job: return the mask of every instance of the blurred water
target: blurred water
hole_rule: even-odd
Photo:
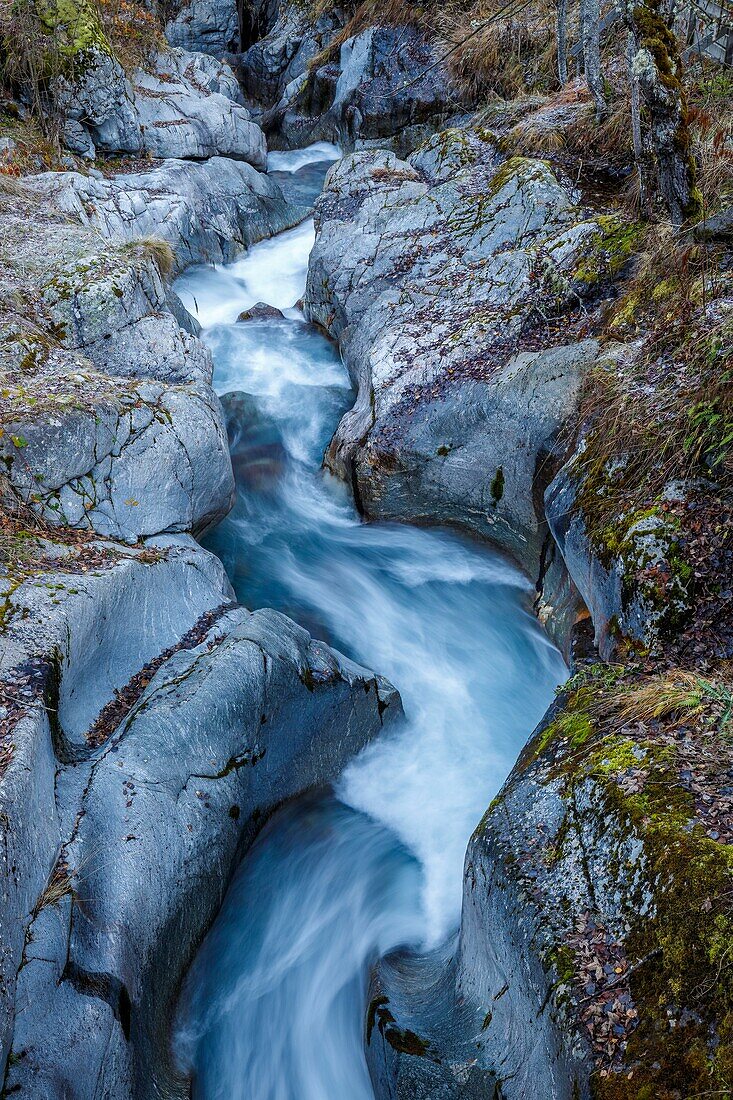
[[[291,308],[302,293],[314,228],[307,223],[255,248],[229,267],[190,269],[176,288],[201,321],[216,364],[215,385],[225,397],[238,490],[236,508],[207,543],[224,561],[240,600],[249,606],[273,606],[291,615],[320,637],[389,677],[401,691],[407,718],[399,728],[378,740],[348,767],[335,794],[307,800],[276,815],[240,868],[226,903],[190,974],[182,1001],[179,1046],[181,1061],[194,1074],[196,1100],[370,1100],[372,1094],[362,1049],[365,984],[370,963],[398,945],[433,946],[455,930],[460,914],[463,859],[467,840],[564,674],[564,664],[530,613],[529,583],[501,557],[450,532],[360,521],[346,488],[320,469],[322,452],[353,395],[335,348],[292,309],[287,320],[232,323],[241,310],[259,300]],[[303,154],[278,154],[280,169]],[[306,164],[313,188],[318,185],[312,164]]]

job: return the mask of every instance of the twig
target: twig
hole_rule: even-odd
[[[579,1007],[584,1004],[604,995],[625,981],[629,976],[637,971],[650,960],[662,953],[662,947],[657,947],[651,951],[641,959],[627,969],[623,974],[619,975],[603,989],[597,991],[585,997],[578,1002]]]

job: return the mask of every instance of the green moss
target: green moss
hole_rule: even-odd
[[[111,52],[109,43],[103,31],[96,7],[87,0],[35,0],[35,8],[42,27],[53,38],[54,48],[62,58],[77,65],[90,50],[99,49],[107,53]]]
[[[542,731],[537,742],[537,755],[541,754],[554,740],[566,740],[572,749],[576,750],[585,744],[594,731],[594,724],[591,718],[581,710],[568,709]]]
[[[488,195],[492,199],[514,180],[521,182],[546,178],[548,172],[553,180],[550,166],[546,161],[518,156],[508,158],[491,179]]]
[[[650,960],[636,967],[628,980],[640,1024],[630,1035],[623,1063],[634,1070],[593,1080],[593,1095],[600,1100],[633,1100],[649,1095],[661,1100],[733,1087],[733,849],[710,838],[697,820],[694,796],[678,780],[683,761],[676,743],[648,738],[639,742],[597,720],[598,730],[580,756],[567,752],[563,760],[555,760],[555,772],[565,777],[565,802],[573,808],[575,785],[591,780],[597,788],[597,812],[608,822],[609,836],[635,835],[643,844],[645,889],[650,893],[643,915],[630,916],[631,926],[624,947],[629,959]],[[567,706],[604,714],[604,689],[592,678],[569,696]],[[560,947],[548,957],[562,979],[572,981],[572,966]],[[618,781],[632,767],[643,771],[644,782],[629,793]]]
[[[598,235],[573,275],[573,281],[584,287],[592,287],[603,279],[613,278],[619,273],[637,249],[641,240],[642,228],[636,223],[628,224],[615,215],[601,215],[596,220],[599,230]]]
[[[628,738],[609,735],[600,742],[597,749],[590,758],[589,765],[590,770],[597,776],[616,777],[631,768],[637,768],[641,766],[645,757],[644,750],[640,751],[637,743]]]

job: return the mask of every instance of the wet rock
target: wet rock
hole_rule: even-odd
[[[398,153],[408,155],[446,116],[450,95],[442,69],[438,67],[419,79],[414,79],[420,72],[430,68],[434,60],[432,50],[415,28],[373,27],[341,45],[338,64],[315,69],[298,91],[291,83],[284,92],[286,109],[279,124],[278,137],[288,147],[323,138],[339,142],[348,150],[372,143],[384,145],[386,139],[394,139]]]
[[[334,44],[344,24],[338,9],[323,14],[315,21],[295,4],[284,7],[270,32],[243,54],[238,65],[244,89],[267,109],[263,118],[274,147],[297,148],[318,140],[337,141],[349,150],[371,141],[395,140],[399,152],[406,154],[416,147],[450,110],[451,94],[443,68],[431,67],[435,59],[431,46],[414,26],[371,27],[339,44]]]
[[[287,462],[287,451],[276,425],[259,410],[255,401],[250,395],[237,392],[223,395],[222,401],[233,468],[236,484],[246,492],[251,491],[260,493],[276,487],[281,478]]]
[[[277,612],[226,610],[194,648],[177,651],[159,668],[143,696],[117,731],[89,760],[87,783],[71,806],[72,789],[60,794],[70,826],[65,835],[62,897],[37,908],[17,992],[29,1008],[16,1021],[9,1087],[34,1090],[34,1096],[91,1095],[80,1082],[105,1081],[105,1095],[124,1096],[186,1091],[169,1060],[169,1028],[180,979],[218,908],[237,859],[276,804],[310,787],[333,779],[349,757],[366,743],[399,706],[392,687],[337,655]]]
[[[237,322],[258,321],[276,319],[284,319],[284,315],[281,310],[266,303],[259,302],[248,309],[241,312],[237,318]]]

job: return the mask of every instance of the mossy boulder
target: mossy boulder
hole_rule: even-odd
[[[733,759],[733,684],[724,665],[703,676],[681,667],[659,671],[599,663],[583,666],[564,687],[471,839],[466,857],[461,932],[453,962],[429,956],[379,968],[398,1025],[426,1036],[441,1067],[442,1098],[500,1095],[506,1100],[549,1095],[578,1100],[670,1100],[696,1095],[727,1095],[733,1085],[733,813],[729,775]],[[493,1092],[492,1071],[499,1077],[500,1091]]]

